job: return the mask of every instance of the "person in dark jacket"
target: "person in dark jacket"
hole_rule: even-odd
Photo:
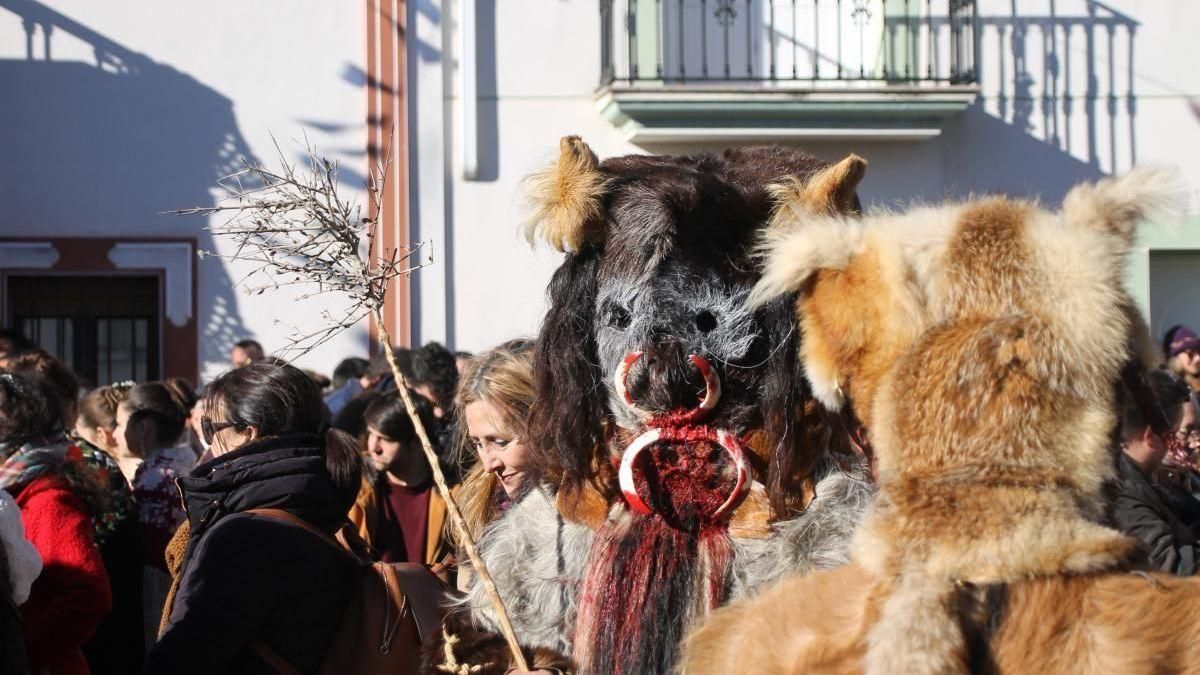
[[[1113,517],[1118,529],[1139,541],[1147,551],[1150,563],[1157,569],[1181,575],[1195,575],[1200,567],[1200,544],[1195,533],[1184,522],[1166,495],[1154,482],[1152,478],[1166,456],[1168,439],[1173,438],[1182,418],[1189,393],[1187,386],[1164,371],[1151,371],[1148,381],[1169,427],[1165,432],[1153,430],[1150,418],[1153,413],[1142,408],[1146,404],[1131,396],[1124,406],[1121,439],[1121,452],[1118,458],[1118,489],[1115,499]]]
[[[310,378],[293,366],[257,363],[227,372],[210,385],[201,428],[214,457],[180,480],[188,518],[177,539],[185,537],[186,544],[164,616],[164,629],[149,655],[145,673],[217,675],[282,672],[268,664],[276,658],[298,673],[317,672],[359,576],[355,559],[309,529],[250,510],[282,509],[331,536],[343,525],[362,479],[362,465],[354,439],[340,432],[323,430],[321,393]]]

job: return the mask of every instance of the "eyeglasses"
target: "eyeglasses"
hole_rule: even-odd
[[[226,428],[240,426],[235,422],[218,422],[214,423],[208,416],[202,416],[200,422],[202,436],[206,445],[211,445],[214,437],[216,433]]]

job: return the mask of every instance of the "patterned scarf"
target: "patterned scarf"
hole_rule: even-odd
[[[77,446],[70,444],[66,436],[61,433],[51,438],[19,439],[0,443],[0,487],[15,495],[33,480],[43,475],[56,472],[65,461],[79,461],[82,453]]]

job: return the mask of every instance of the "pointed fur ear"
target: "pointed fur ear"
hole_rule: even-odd
[[[837,163],[819,170],[805,178],[792,176],[770,187],[771,194],[775,198],[778,211],[805,211],[819,214],[856,213],[860,210],[854,192],[865,174],[867,161],[856,154],[851,154]]]
[[[566,136],[560,140],[560,155],[557,161],[545,170],[527,177],[527,194],[532,212],[524,227],[526,238],[532,243],[540,238],[561,252],[577,252],[587,243],[595,243],[603,239],[602,212],[602,199],[607,181],[599,170],[599,161],[588,145],[579,136]]]
[[[757,251],[765,260],[762,276],[751,292],[747,301],[750,307],[755,308],[765,304],[778,296],[798,290],[813,274],[822,269],[844,269],[861,248],[863,226],[856,220],[833,216],[811,216],[802,220],[794,220],[789,224],[773,223],[766,231]]]
[[[1176,170],[1162,167],[1146,167],[1135,169],[1120,177],[1108,178],[1093,183],[1077,185],[1064,198],[1062,213],[1065,219],[1075,225],[1103,230],[1121,237],[1128,243],[1132,242],[1135,229],[1139,222],[1158,213],[1169,213],[1181,210],[1186,194]]]

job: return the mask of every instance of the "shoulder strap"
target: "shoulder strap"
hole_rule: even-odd
[[[264,661],[268,665],[280,675],[301,675],[299,671],[275,652],[261,639],[255,638],[248,643],[248,647]]]
[[[243,512],[262,516],[285,522],[301,528],[317,536],[322,540],[349,555],[349,553],[337,540],[305,520],[283,509],[271,508],[249,509]],[[248,643],[248,647],[266,663],[280,675],[300,675],[299,671],[267,645],[261,638],[254,638]]]
[[[439,579],[423,565],[415,563],[391,563],[401,591],[409,600],[408,605],[412,612],[422,642],[429,642],[441,629],[442,620],[440,608],[445,596],[445,587]]]
[[[288,523],[304,529],[317,536],[327,543],[344,553],[352,555],[350,551],[340,544],[337,539],[316,527],[307,521],[283,509],[271,508],[259,508],[243,511],[242,513],[256,514]]]

